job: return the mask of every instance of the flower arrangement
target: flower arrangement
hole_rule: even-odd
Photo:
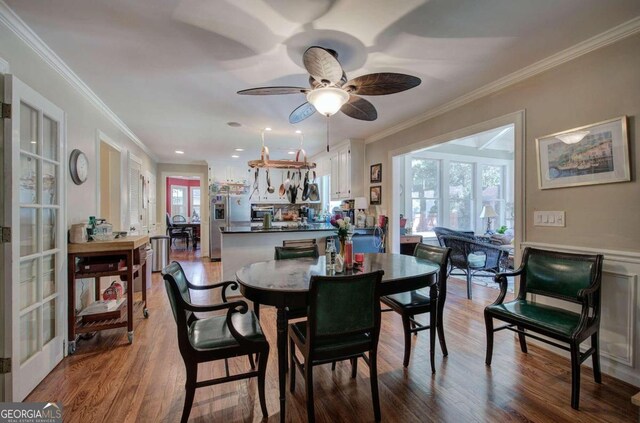
[[[331,220],[332,225],[337,228],[336,234],[337,234],[342,243],[349,235],[350,237],[353,233],[353,226],[350,221],[350,217],[345,217],[335,220]]]

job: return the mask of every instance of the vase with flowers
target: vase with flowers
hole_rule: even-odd
[[[349,217],[345,217],[331,222],[337,229],[336,233],[338,237],[340,244],[340,254],[344,259],[345,253],[345,244],[347,239],[352,237],[353,233],[353,227]]]

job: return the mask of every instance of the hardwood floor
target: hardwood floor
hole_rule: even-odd
[[[630,401],[638,389],[604,375],[602,385],[594,383],[590,370],[583,366],[580,412],[570,408],[570,366],[568,360],[530,344],[528,355],[521,353],[515,335],[503,331],[496,334],[493,365],[489,368],[484,365],[485,345],[483,307],[495,299],[498,291],[475,285],[473,301],[467,301],[465,283],[451,279],[445,310],[445,329],[450,356],[443,358],[437,345],[435,376],[430,371],[427,332],[415,337],[409,369],[402,368],[404,342],[400,317],[394,313],[384,313],[379,350],[379,379],[382,419],[389,422],[482,422],[489,421],[576,422],[637,422],[638,410]],[[147,321],[137,315],[134,344],[128,345],[125,329],[103,332],[92,339],[79,342],[76,354],[64,359],[56,368],[28,397],[26,401],[62,401],[64,408],[64,420],[71,422],[179,422],[184,398],[185,370],[177,347],[176,330],[161,276],[154,273],[150,297],[150,317]],[[350,379],[350,366],[344,361],[332,372],[329,365],[314,368],[316,417],[318,421],[333,422],[373,421],[368,370],[362,362],[356,379]],[[191,414],[192,422],[245,422],[262,420],[257,395],[257,381],[254,379],[198,389]],[[275,346],[275,310],[266,308],[261,311],[261,323],[272,347],[267,374],[267,404],[270,414],[268,421],[279,422],[277,372]],[[171,256],[182,263],[190,280],[197,284],[220,281],[220,265],[199,257],[191,251],[179,251]],[[287,421],[306,421],[303,378],[298,376],[295,395],[287,394]],[[224,374],[224,366],[221,362],[200,367],[199,378],[207,378]],[[245,357],[230,360],[230,371],[244,370],[249,366]],[[195,302],[219,301],[202,296],[194,296]]]

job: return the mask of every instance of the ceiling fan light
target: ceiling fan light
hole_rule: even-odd
[[[589,131],[577,131],[573,132],[556,135],[556,137],[564,143],[567,144],[574,144],[580,142],[585,136],[589,134]]]
[[[308,102],[312,104],[318,112],[326,116],[330,116],[338,112],[343,105],[349,100],[349,94],[345,91],[339,88],[333,87],[325,87],[312,90],[307,95]]]

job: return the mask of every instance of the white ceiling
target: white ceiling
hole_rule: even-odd
[[[269,126],[275,130],[266,135],[272,158],[282,158],[299,143],[296,128],[305,133],[305,148],[310,154],[321,151],[325,142],[325,119],[317,114],[295,126],[288,123],[288,114],[305,100],[302,95],[276,96],[238,96],[235,91],[258,86],[283,85],[308,86],[301,55],[311,44],[335,49],[349,77],[384,71],[408,73],[422,78],[422,85],[412,90],[388,96],[367,97],[379,109],[377,122],[360,122],[339,113],[330,119],[330,137],[332,144],[346,138],[365,138],[517,70],[639,15],[640,0],[393,0],[48,0],[5,0],[8,4],[105,102],[163,162],[202,161],[240,156],[239,161],[256,158],[259,153],[260,129]],[[241,128],[228,127],[230,121],[241,122]],[[174,155],[176,148],[185,152],[183,156]],[[235,153],[234,148],[245,148],[245,152]]]

